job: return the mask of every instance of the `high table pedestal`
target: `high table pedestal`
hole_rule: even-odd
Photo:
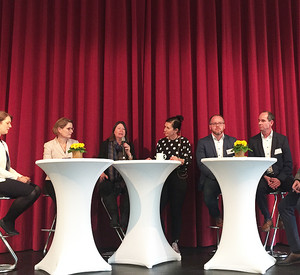
[[[255,210],[255,200],[258,183],[265,170],[274,163],[276,162],[276,158],[255,158],[239,157],[237,158],[211,158],[203,159],[202,162],[211,170],[218,180],[221,189],[224,209],[224,219],[221,239],[217,251],[211,260],[204,265],[204,269],[217,269],[232,270],[265,274],[266,270],[275,264],[276,260],[267,253],[262,244],[258,233]]]
[[[165,237],[161,226],[160,215],[160,202],[162,187],[168,175],[181,163],[179,161],[133,160],[130,161],[115,161],[113,165],[121,174],[126,183],[129,195],[130,203],[130,215],[128,227],[125,237],[117,251],[109,258],[108,263],[117,263],[143,265],[150,268],[154,265],[168,261],[181,260],[181,256],[172,249]]]
[[[111,267],[101,256],[96,247],[93,237],[91,225],[91,200],[94,187],[101,173],[111,165],[114,161],[105,159],[49,159],[36,161],[36,164],[45,171],[52,181],[54,187],[57,200],[57,222],[54,236],[52,244],[48,252],[41,262],[35,265],[36,270],[42,269],[52,275],[65,275],[82,272],[103,271],[110,271]]]

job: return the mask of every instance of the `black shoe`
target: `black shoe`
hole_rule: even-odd
[[[120,226],[119,219],[118,215],[112,215],[111,219],[110,224],[112,228],[119,228]]]
[[[10,228],[9,227],[3,220],[2,218],[0,221],[0,227],[2,227],[6,233],[6,234],[10,236],[19,235],[19,232],[14,229]]]
[[[296,264],[296,263],[300,263],[300,254],[290,253],[290,255],[284,260],[278,261],[277,260],[276,265],[283,265],[281,266]]]
[[[267,219],[264,224],[261,228],[262,231],[265,232],[269,232],[272,227],[273,227],[273,223],[272,219]]]

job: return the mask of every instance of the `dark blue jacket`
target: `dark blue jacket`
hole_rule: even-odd
[[[216,180],[215,176],[213,174],[201,161],[204,158],[210,158],[217,157],[217,153],[213,139],[211,134],[199,140],[197,146],[196,152],[196,156],[197,164],[201,174],[199,179],[198,186],[199,190],[202,190],[204,183],[207,179],[208,178],[211,180]],[[236,138],[226,135],[224,135],[223,150],[223,157],[232,157],[234,154],[234,152],[230,150],[233,148],[234,143],[236,140]]]

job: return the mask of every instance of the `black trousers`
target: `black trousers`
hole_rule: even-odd
[[[268,208],[268,204],[266,195],[277,190],[274,190],[268,186],[267,181],[262,177],[259,182],[256,195],[256,201],[260,210],[264,217],[265,221],[271,218],[271,216],[270,212]],[[280,191],[284,191],[287,192],[291,191],[291,187],[293,182],[293,177],[289,176],[285,181],[281,182],[281,186],[277,189]]]
[[[299,215],[300,211],[300,194],[298,194],[294,192],[290,192],[279,204],[278,208],[281,216],[280,216],[284,224],[287,238],[290,248],[292,252],[300,253],[300,240],[299,233],[296,220],[296,215],[295,210],[296,208],[298,212],[297,215]]]
[[[54,187],[51,181],[52,180],[45,180],[44,185],[44,187],[43,191],[45,195],[49,195],[52,199],[54,203],[56,209],[56,197]]]
[[[127,189],[124,181],[112,182],[108,180],[103,181],[98,183],[99,194],[103,199],[105,205],[107,209],[113,220],[120,222],[121,226],[125,229],[127,227],[129,218],[129,198]],[[119,195],[121,195],[120,204],[120,219],[119,216],[119,210],[118,203],[117,199]]]
[[[5,181],[1,182],[0,183],[0,194],[6,196],[13,198],[24,197],[22,196],[27,196],[34,190],[36,185],[32,183],[29,184],[25,183],[12,179],[6,179]]]
[[[187,180],[179,178],[175,169],[168,177],[165,183],[162,191],[161,200],[161,214],[169,202],[170,204],[171,223],[172,237],[172,241],[179,240],[181,231],[182,219],[182,210],[187,188]],[[163,219],[162,224],[163,226]]]
[[[36,201],[40,195],[41,192],[40,187],[32,183],[27,184],[16,180],[11,179],[7,179],[0,183],[0,193],[1,195],[10,197],[15,199],[6,215],[3,219],[13,230],[16,218],[32,205]]]

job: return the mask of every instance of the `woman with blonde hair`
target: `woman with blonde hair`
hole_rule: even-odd
[[[71,139],[74,129],[72,120],[65,117],[62,117],[57,120],[54,125],[52,130],[55,135],[55,138],[45,143],[44,146],[43,159],[55,159],[72,158],[72,153],[67,153],[73,143],[78,143],[79,140]],[[56,207],[56,198],[54,189],[51,181],[47,175],[45,181],[44,188],[44,192],[49,195],[52,199]]]

